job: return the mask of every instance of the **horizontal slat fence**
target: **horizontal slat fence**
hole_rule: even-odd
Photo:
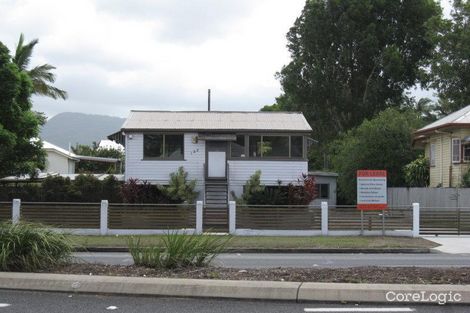
[[[422,207],[420,211],[420,234],[431,235],[429,234],[444,235],[470,235],[470,207],[464,208],[453,208],[431,207]]]
[[[109,204],[108,215],[108,228],[111,229],[174,229],[195,228],[196,224],[196,210],[194,204],[175,205],[167,204],[163,205],[159,204]]]
[[[100,229],[100,203],[78,203],[30,202],[23,202],[21,205],[21,219],[30,222],[40,223],[59,228]]]
[[[320,207],[299,206],[284,206],[280,205],[272,206],[248,206],[238,205],[236,212],[236,228],[245,229],[270,230],[321,230],[321,211]]]
[[[12,202],[0,202],[0,222],[3,222],[11,219],[12,217]]]
[[[363,211],[363,219],[362,224],[363,230],[368,231],[395,230],[411,230],[413,227],[413,213],[411,207],[398,207],[396,208],[389,208],[383,211]],[[335,207],[330,207],[328,215],[328,228],[330,231],[349,230],[361,230],[361,211],[354,206],[337,206]]]

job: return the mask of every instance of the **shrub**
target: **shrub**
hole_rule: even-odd
[[[65,235],[57,233],[41,225],[22,222],[14,225],[10,222],[0,224],[0,271],[27,271],[31,272],[41,269],[53,267],[70,260],[72,249],[72,245]]]
[[[167,196],[172,200],[176,202],[194,203],[195,200],[198,194],[195,190],[196,180],[188,181],[187,177],[188,173],[184,169],[183,167],[179,167],[178,171],[170,174],[170,178],[169,185],[165,189]]]
[[[168,268],[166,269],[197,266],[198,267],[204,266],[210,263],[214,257],[221,253],[231,238],[230,236],[212,236],[196,234],[188,235],[179,234],[175,232],[168,232],[163,239],[163,247],[153,246],[146,247],[141,244],[140,237],[130,237],[128,241],[129,250],[136,265],[145,266],[155,268]]]
[[[172,201],[166,194],[162,187],[155,185],[150,184],[149,182],[131,178],[127,182],[122,185],[121,190],[121,197],[124,203],[179,203],[183,201]]]
[[[261,171],[257,170],[249,179],[244,186],[244,191],[240,198],[237,198],[232,191],[232,195],[239,204],[258,205],[308,205],[316,196],[316,188],[314,178],[303,174],[296,184],[290,184],[287,186],[281,186],[282,182],[278,181],[278,186],[265,186],[260,184]]]
[[[298,180],[298,184],[294,185],[295,184],[289,184],[288,199],[289,204],[294,205],[307,205],[311,203],[315,199],[317,194],[315,182],[314,177],[303,174],[301,179]]]
[[[429,161],[424,155],[420,155],[419,157],[406,165],[403,170],[407,186],[412,187],[427,187],[429,184],[430,172],[429,165]]]
[[[101,198],[107,200],[111,203],[118,203],[122,202],[121,192],[120,192],[122,184],[117,180],[115,176],[111,175],[107,177],[101,182],[102,186],[102,193]]]
[[[70,187],[70,193],[69,195],[72,201],[85,202],[98,202],[102,200],[102,184],[100,180],[94,176],[90,174],[79,174],[72,183]]]
[[[70,200],[70,191],[71,181],[68,177],[66,178],[59,176],[48,176],[41,184],[44,201],[63,202]]]
[[[469,168],[462,177],[462,182],[461,184],[463,188],[469,188],[470,186],[470,168]]]

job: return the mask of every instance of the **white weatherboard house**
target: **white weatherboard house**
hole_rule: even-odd
[[[284,185],[296,181],[304,174],[308,174],[307,147],[308,137],[312,130],[302,113],[290,112],[230,112],[210,111],[180,112],[158,111],[132,111],[119,132],[109,137],[114,139],[118,136],[125,147],[125,179],[134,178],[156,184],[166,185],[169,181],[169,175],[181,166],[188,172],[188,179],[196,179],[199,199],[204,201],[206,209],[210,208],[222,210],[227,208],[227,204],[232,192],[237,196],[241,195],[245,183],[256,170],[261,170],[261,184],[275,186],[280,182]]]

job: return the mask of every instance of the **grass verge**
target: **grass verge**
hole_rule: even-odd
[[[340,237],[293,237],[261,236],[241,236],[232,238],[225,248],[432,248],[439,245],[422,238],[396,237],[361,237],[355,236],[348,237],[344,236]],[[130,236],[82,236],[72,235],[68,237],[75,246],[84,247],[127,247]],[[149,246],[163,246],[164,235],[150,235],[146,236],[139,236],[142,245]]]

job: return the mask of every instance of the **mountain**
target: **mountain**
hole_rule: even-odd
[[[124,118],[102,115],[96,115],[79,113],[65,112],[56,115],[48,120],[41,130],[41,138],[44,140],[59,146],[65,149],[69,149],[69,143],[74,147],[77,143],[82,144],[91,145],[94,141],[98,142],[102,139],[106,139],[108,135],[118,131],[121,127],[125,120]]]

